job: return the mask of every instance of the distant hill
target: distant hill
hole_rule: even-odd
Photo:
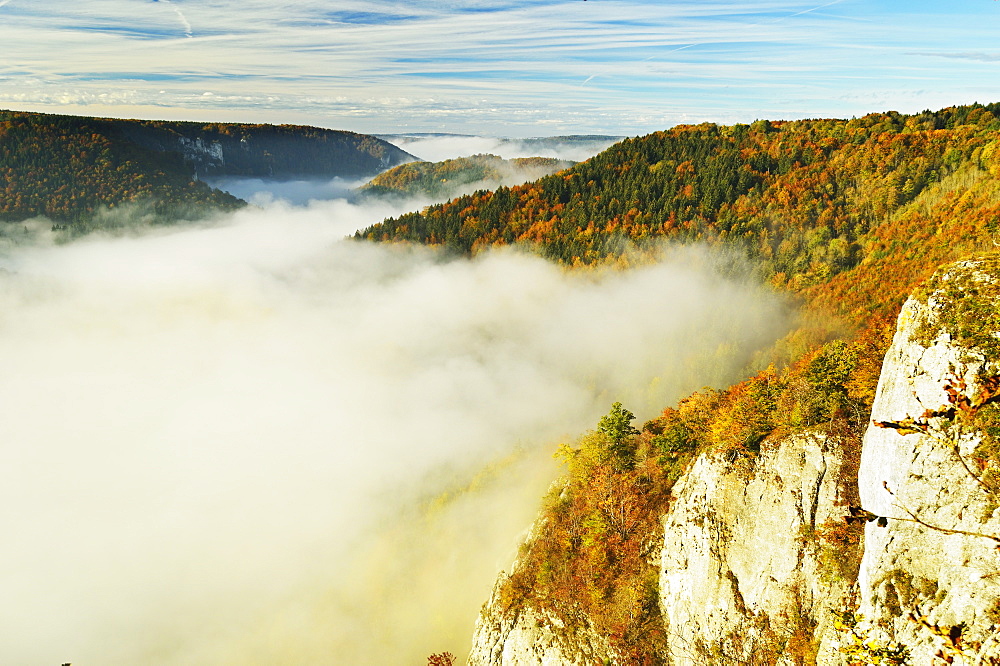
[[[320,177],[365,177],[414,158],[383,140],[369,136],[312,127],[124,120],[0,111],[0,220],[17,221],[43,215],[59,223],[84,223],[97,212],[126,203],[147,203],[164,219],[197,217],[212,209],[230,210],[246,204],[239,199],[205,184],[198,179],[209,176],[237,176],[287,178]]]
[[[492,154],[481,154],[438,162],[412,162],[395,167],[377,176],[361,189],[362,194],[425,196],[440,200],[482,189],[495,189],[500,186],[525,183],[573,166],[574,162],[544,157],[518,158],[506,160]]]
[[[293,125],[205,124],[187,122],[128,121],[118,127],[122,134],[141,146],[159,151],[180,152],[187,162],[194,165],[199,175],[265,177],[284,179],[317,177],[330,178],[336,177],[351,178],[370,176],[416,158],[391,144],[373,136],[344,131]]]

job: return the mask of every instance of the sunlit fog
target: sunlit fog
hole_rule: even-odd
[[[751,281],[721,276],[716,258],[696,248],[665,250],[662,261],[625,271],[571,271],[513,250],[450,260],[429,249],[351,242],[343,237],[398,210],[383,201],[359,205],[335,199],[300,207],[279,201],[199,224],[113,238],[96,235],[57,245],[43,222],[24,224],[25,239],[6,243],[0,253],[0,385],[5,441],[0,469],[3,534],[19,535],[0,551],[5,663],[20,664],[416,663],[435,650],[465,654],[475,617],[499,569],[508,568],[545,488],[556,476],[553,448],[589,429],[616,399],[646,419],[687,391],[734,380],[754,350],[784,332],[784,305]]]

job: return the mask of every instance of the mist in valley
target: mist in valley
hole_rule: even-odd
[[[537,165],[508,163],[499,167],[499,181],[457,182],[447,186],[440,182],[433,198],[429,195],[383,195],[379,197],[360,194],[360,188],[366,184],[367,179],[353,180],[340,178],[326,179],[283,179],[229,176],[203,178],[209,186],[223,190],[256,206],[268,206],[277,203],[303,208],[314,202],[340,200],[355,203],[363,196],[365,208],[371,207],[373,215],[366,224],[401,211],[419,209],[435,202],[485,189],[493,190],[500,186],[512,186],[537,180],[553,170]],[[387,135],[382,138],[415,156],[419,161],[436,162],[482,154],[496,155],[506,160],[531,157],[546,157],[571,162],[583,161],[602,151],[616,140],[611,137],[556,137],[529,139],[513,139],[479,136],[453,135]],[[397,198],[394,202],[386,203],[386,198]]]
[[[398,134],[379,136],[394,145],[425,161],[438,161],[477,154],[492,154],[507,159],[534,157],[546,157],[574,161],[582,161],[604,150],[618,141],[622,137],[598,136],[571,136],[561,137],[511,138],[450,134]]]
[[[0,244],[0,394],[5,420],[0,479],[4,534],[15,535],[0,553],[3,639],[0,661],[19,664],[421,663],[430,652],[466,652],[475,619],[498,570],[509,567],[542,495],[557,473],[553,450],[591,427],[619,399],[644,421],[688,391],[733,382],[756,350],[786,332],[788,312],[779,297],[733,272],[731,263],[698,248],[665,248],[660,261],[626,270],[569,271],[531,255],[506,250],[458,260],[427,249],[343,240],[354,230],[420,203],[324,201],[297,206],[275,197],[225,218],[110,237],[96,234],[63,244],[40,222],[24,224],[24,235]]]
[[[237,177],[205,178],[206,183],[211,187],[223,190],[254,205],[267,206],[279,201],[294,206],[303,207],[314,201],[323,201],[352,198],[355,190],[365,184],[366,180],[348,180],[340,178],[326,179],[300,179],[296,180]]]

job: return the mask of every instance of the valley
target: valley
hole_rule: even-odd
[[[25,636],[14,653],[26,664],[55,658],[32,634],[46,608],[104,588],[109,607],[84,628],[57,623],[58,641],[83,662],[107,659],[100,637],[126,632],[115,658],[152,663],[309,661],[334,653],[341,663],[415,663],[449,651],[474,664],[789,664],[936,663],[937,654],[990,664],[999,594],[989,584],[995,544],[995,314],[995,234],[1000,212],[1000,105],[976,104],[914,114],[876,113],[853,119],[685,125],[621,141],[584,159],[470,154],[429,162],[375,138],[299,127],[103,121],[4,112],[5,217],[0,252],[10,431],[5,503],[29,507],[10,529],[38,536],[8,554],[20,611],[5,618]],[[52,555],[68,534],[80,551],[71,564]],[[50,177],[24,156],[34,151],[54,166]],[[43,485],[15,472],[48,468]],[[80,504],[76,526],[66,525],[66,507]],[[91,193],[90,180],[120,184]]]

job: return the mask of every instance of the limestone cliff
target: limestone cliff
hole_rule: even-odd
[[[608,641],[587,623],[571,626],[553,614],[519,603],[505,603],[503,590],[510,580],[506,572],[501,572],[488,602],[484,605],[477,621],[468,663],[472,666],[588,666],[592,664],[616,663],[620,661]],[[536,539],[543,521],[540,517],[529,533],[528,540]],[[515,562],[512,568],[516,570],[520,563]]]
[[[203,124],[187,122],[101,120],[98,125],[111,136],[120,136],[137,145],[157,152],[180,155],[199,177],[235,176],[284,179],[349,177],[369,177],[394,166],[413,160],[412,156],[393,145],[373,136],[313,127],[234,124]]]
[[[821,429],[767,439],[756,456],[701,453],[673,486],[658,551],[660,620],[666,637],[666,654],[652,655],[648,663],[695,664],[883,664],[1000,663],[1000,333],[1000,259],[967,260],[943,268],[902,307],[893,343],[886,355],[858,463],[857,440],[823,433]],[[523,607],[501,612],[496,593],[480,618],[470,663],[495,665],[633,663],[615,656],[606,638],[591,630],[565,627],[557,619]],[[863,540],[845,538],[846,517],[853,505],[854,531],[865,521]]]
[[[1000,535],[996,482],[982,483],[984,465],[990,465],[989,456],[980,449],[982,435],[974,422],[962,424],[962,409],[947,413],[967,397],[971,406],[982,400],[984,381],[996,373],[997,305],[997,265],[995,260],[965,261],[942,270],[921,293],[907,301],[901,312],[895,337],[886,358],[871,418],[894,425],[914,419],[918,422],[910,429],[870,427],[865,436],[858,486],[865,509],[890,519],[884,528],[872,521],[866,529],[864,557],[859,577],[860,609],[874,624],[873,635],[904,644],[911,652],[910,664],[934,664],[934,654],[953,641],[938,634],[963,624],[961,644],[970,645],[988,641],[984,651],[995,652],[996,624],[1000,617],[1000,566],[996,540],[987,537]]]
[[[766,446],[757,457],[728,460],[722,455],[702,454],[675,485],[670,510],[664,515],[662,544],[654,552],[660,567],[659,600],[669,651],[658,658],[676,664],[799,663],[791,655],[814,655],[818,643],[824,663],[840,663],[829,655],[835,651],[823,637],[832,635],[830,608],[841,604],[853,579],[857,558],[851,553],[832,553],[816,533],[846,513],[845,507],[852,499],[855,470],[842,440],[819,434],[788,437]],[[526,607],[503,612],[496,591],[479,618],[469,664],[516,666],[559,664],[632,663],[617,656],[604,637],[589,628],[568,628],[556,618]],[[765,652],[774,658],[769,661],[753,661]]]
[[[761,452],[755,459],[742,458],[730,463],[718,457],[702,455],[675,487],[676,498],[665,518],[660,583],[662,610],[668,634],[671,664],[732,663],[799,663],[817,651],[829,661],[830,608],[839,604],[852,582],[851,553],[831,553],[816,532],[841,517],[850,498],[854,468],[845,459],[845,446],[828,436],[804,435],[785,439]]]

